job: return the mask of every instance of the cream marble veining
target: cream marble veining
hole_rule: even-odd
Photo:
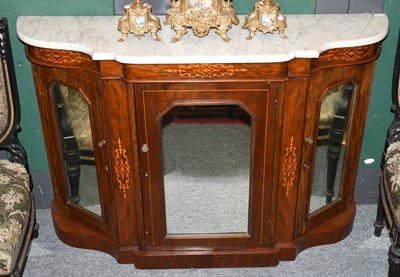
[[[257,33],[253,40],[247,40],[248,30],[240,28],[244,23],[244,16],[239,16],[240,24],[228,31],[228,35],[233,39],[233,43],[226,43],[215,33],[215,29],[211,29],[209,35],[200,39],[194,35],[191,30],[177,43],[170,43],[170,39],[174,36],[174,31],[168,26],[164,26],[158,34],[162,41],[157,43],[147,34],[140,39],[131,34],[125,42],[117,42],[121,35],[117,30],[118,16],[20,16],[17,21],[17,35],[24,43],[39,47],[83,52],[89,55],[95,60],[115,60],[122,63],[137,64],[166,64],[189,63],[256,63],[281,62],[290,60],[294,58],[316,58],[325,50],[336,48],[361,46],[375,43],[384,39],[388,33],[389,23],[386,14],[315,14],[309,15],[287,15],[287,22],[288,26],[285,32],[289,39],[281,39],[277,33],[269,34]]]

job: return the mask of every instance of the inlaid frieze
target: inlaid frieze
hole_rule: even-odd
[[[242,72],[247,72],[248,70],[243,68],[239,68],[231,64],[192,64],[190,65],[182,65],[175,69],[166,69],[165,71],[169,73],[175,73],[181,77],[196,78],[211,78],[230,77],[234,77],[235,73]]]
[[[84,68],[88,70],[97,72],[98,71],[96,63],[94,63],[90,56],[79,52],[64,50],[50,49],[46,48],[28,47],[28,54],[30,58],[35,60],[44,64],[48,64],[57,66],[74,67]]]
[[[346,64],[351,64],[362,61],[367,61],[375,59],[380,52],[380,47],[378,43],[370,45],[355,47],[341,48],[333,49],[323,52],[318,59],[314,63],[314,68],[318,68],[327,66],[331,66],[335,64],[339,65]]]

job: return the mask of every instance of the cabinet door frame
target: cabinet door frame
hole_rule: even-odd
[[[307,97],[307,108],[305,118],[305,130],[302,138],[311,137],[315,143],[311,145],[305,142],[303,146],[302,164],[311,166],[307,168],[302,167],[300,181],[300,191],[299,196],[307,196],[309,200],[298,199],[296,226],[295,236],[310,232],[325,222],[347,211],[352,210],[355,204],[354,194],[354,190],[363,134],[368,106],[370,86],[372,82],[369,77],[365,72],[369,72],[374,63],[369,63],[359,67],[348,66],[322,69],[314,72],[310,80],[309,91]],[[348,82],[352,82],[357,86],[353,92],[352,106],[349,114],[350,118],[347,129],[348,133],[346,152],[340,155],[345,155],[342,165],[344,169],[341,175],[341,184],[338,199],[314,212],[310,214],[309,210],[315,160],[319,113],[322,100],[327,90],[344,84]],[[335,234],[339,236],[342,234]]]
[[[203,249],[207,247],[214,249],[237,249],[261,246],[273,247],[272,237],[268,236],[271,219],[271,195],[273,175],[275,132],[276,121],[274,111],[276,107],[277,91],[277,85],[260,82],[246,83],[223,83],[215,82],[207,83],[203,82],[189,83],[170,82],[172,83],[138,83],[134,84],[139,134],[138,133],[139,150],[144,144],[148,145],[149,152],[140,151],[141,174],[144,210],[146,250],[166,250]],[[157,120],[175,105],[237,105],[251,114],[253,119],[252,130],[251,160],[249,212],[249,233],[223,234],[168,235],[166,229],[163,183],[161,144],[161,137]]]
[[[101,83],[97,75],[79,70],[71,69],[66,70],[62,69],[53,69],[33,66],[34,72],[44,71],[34,75],[38,77],[35,81],[38,96],[39,108],[43,120],[42,124],[50,125],[43,129],[49,165],[54,168],[50,169],[52,182],[58,210],[64,215],[71,218],[77,218],[87,225],[106,233],[113,235],[116,227],[111,223],[111,219],[115,213],[113,205],[112,194],[110,190],[109,161],[107,147],[98,147],[98,142],[105,140],[107,142],[105,119],[102,96]],[[79,92],[86,101],[88,105],[89,109],[95,160],[96,160],[96,171],[98,180],[100,205],[102,210],[102,215],[99,216],[73,203],[69,200],[68,184],[67,177],[64,170],[63,161],[62,147],[60,143],[61,139],[60,135],[58,131],[57,114],[52,93],[52,88],[54,84],[60,84],[71,88]]]

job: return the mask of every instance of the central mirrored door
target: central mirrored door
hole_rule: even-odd
[[[161,138],[163,162],[163,175],[167,234],[207,234],[230,233],[248,233],[250,180],[250,169],[252,126],[252,117],[238,105],[218,105],[190,106],[175,106],[164,115],[161,120]]]
[[[174,247],[214,245],[218,243],[218,247],[227,247],[232,244],[238,247],[259,244],[266,235],[269,213],[262,213],[263,207],[269,205],[269,194],[273,152],[275,92],[273,87],[266,88],[260,84],[248,84],[249,88],[241,88],[232,84],[223,84],[226,89],[216,89],[217,84],[204,85],[207,89],[192,90],[188,84],[161,84],[157,85],[137,85],[136,89],[137,112],[139,120],[138,127],[145,132],[139,132],[139,136],[143,190],[144,195],[146,231],[149,248],[160,246],[165,248]]]

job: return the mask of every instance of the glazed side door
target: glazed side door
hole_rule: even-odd
[[[373,71],[374,63],[369,63],[359,66],[347,66],[327,68],[316,71],[311,77],[307,101],[302,161],[303,167],[300,178],[300,188],[299,199],[297,206],[297,235],[309,231],[346,210],[349,217],[353,216],[351,212],[355,206],[354,193],[354,186],[356,179],[360,153],[368,106],[369,93],[372,83],[369,73]],[[341,234],[335,234],[339,239]],[[307,201],[300,201],[300,199],[307,199]],[[314,241],[318,241],[317,236]]]
[[[49,165],[55,168],[50,169],[54,192],[58,204],[57,208],[67,217],[77,219],[109,235],[114,234],[114,226],[110,223],[113,213],[112,199],[109,185],[109,161],[107,147],[107,139],[101,85],[99,76],[90,72],[72,69],[50,68],[33,65],[38,102],[42,120],[42,125],[49,125],[43,129]]]

